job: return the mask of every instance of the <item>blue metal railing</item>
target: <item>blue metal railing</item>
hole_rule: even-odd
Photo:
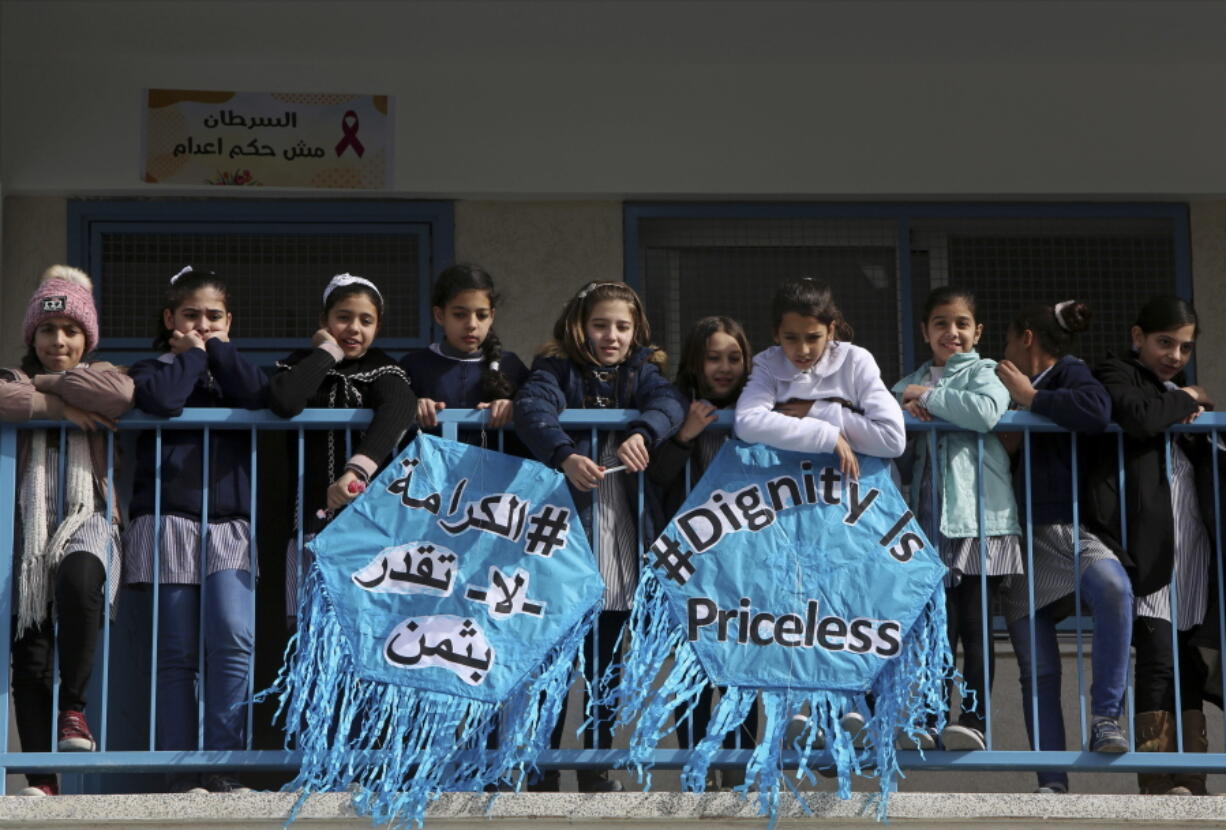
[[[218,770],[293,770],[300,760],[294,751],[251,748],[252,715],[249,707],[246,750],[155,751],[156,663],[151,670],[148,749],[110,749],[115,730],[109,722],[112,650],[110,621],[106,614],[100,651],[102,695],[89,709],[102,714],[97,722],[98,752],[8,752],[8,718],[0,718],[0,774],[14,772],[110,773]],[[988,750],[975,752],[903,751],[898,755],[904,768],[977,770],[1100,771],[1128,772],[1148,769],[1226,772],[1226,752],[1196,753],[1171,753],[1136,753],[1129,728],[1130,752],[1114,755],[1088,752],[1083,643],[1086,627],[1079,611],[1075,618],[1079,751],[1000,750],[993,747],[992,721],[1021,713],[993,712],[990,698],[986,701]],[[247,430],[251,436],[252,482],[257,470],[257,432],[297,432],[296,477],[289,481],[301,491],[304,459],[302,448],[306,431],[326,429],[359,429],[371,422],[368,410],[310,410],[286,420],[265,411],[208,408],[188,410],[173,420],[132,412],[120,419],[120,431],[155,430],[159,448],[163,430],[202,430],[206,443],[212,430]],[[10,494],[0,506],[0,550],[14,550],[19,433],[32,428],[68,429],[59,422],[32,422],[23,424],[0,424],[0,493]],[[539,758],[540,766],[566,769],[617,767],[627,759],[625,750],[602,747],[595,749],[550,749]],[[1040,416],[1019,412],[1006,414],[994,431],[1022,433],[1022,469],[1029,490],[1031,434],[1066,431]],[[13,556],[0,555],[0,659],[9,664],[12,629]],[[569,410],[561,416],[567,429],[590,429],[593,435],[625,426],[632,413],[620,410]],[[443,437],[458,438],[460,430],[481,430],[489,419],[486,412],[449,410],[439,413]],[[1221,429],[1226,431],[1226,414],[1208,413],[1190,424],[1171,427],[1166,440],[1179,433],[1208,433],[1217,446]],[[1213,453],[1214,495],[1217,533],[1213,541],[1219,596],[1223,581],[1219,462]],[[927,442],[932,459],[940,435],[959,429],[942,421],[922,422],[908,418],[907,429]],[[114,500],[115,437],[108,436],[108,516],[120,509]],[[688,758],[687,750],[658,750],[654,762],[661,768],[680,768]],[[714,755],[714,767],[742,764],[749,758],[749,749],[724,749]],[[1077,523],[1077,435],[1070,437],[1075,482],[1070,497]],[[979,528],[983,528],[983,437],[979,436]],[[259,510],[253,485],[251,511],[252,559],[258,561],[255,543]],[[983,639],[990,645],[996,629],[987,610],[985,589]],[[1039,735],[1037,692],[1032,688],[1025,704],[1033,707],[1035,746]],[[10,700],[8,683],[0,686],[0,711],[7,712]],[[161,511],[161,471],[156,475],[155,518]],[[156,662],[157,615],[155,610],[149,646]],[[1117,461],[1123,460],[1123,434],[1115,425],[1110,429],[1117,437]],[[731,413],[721,412],[715,427],[731,427]],[[1226,608],[1219,604],[1219,630],[1226,633]],[[501,435],[491,430],[490,446],[501,446]],[[1130,681],[1126,717],[1131,723],[1132,685]],[[639,475],[639,506],[643,500],[644,477]],[[930,464],[933,492],[936,486],[936,464]],[[1031,577],[1028,589],[1032,610],[1035,590]],[[1024,550],[1029,565],[1033,555],[1029,541]],[[1032,517],[1027,509],[1023,526],[1029,529]],[[1076,609],[1081,609],[1080,587],[1076,587]],[[1119,465],[1123,509],[1123,464]],[[1172,581],[1172,610],[1178,606]],[[152,607],[157,609],[157,582]],[[159,572],[156,551],[153,573]],[[207,489],[207,461],[203,472]],[[600,442],[592,440],[594,453]]]

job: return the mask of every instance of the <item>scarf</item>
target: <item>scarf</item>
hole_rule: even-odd
[[[19,502],[22,517],[23,533],[18,602],[18,632],[22,633],[46,620],[52,594],[52,574],[65,554],[68,542],[95,510],[92,466],[87,436],[77,431],[67,432],[66,486],[64,490],[65,510],[63,519],[48,540],[47,457],[47,430],[39,429],[32,432],[28,463],[21,483]]]

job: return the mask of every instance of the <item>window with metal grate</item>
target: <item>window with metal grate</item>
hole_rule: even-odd
[[[127,361],[146,354],[156,330],[160,302],[170,276],[186,265],[217,272],[228,283],[234,320],[232,338],[260,362],[272,362],[292,347],[304,345],[318,325],[322,290],[333,274],[347,272],[367,277],[378,285],[387,305],[378,345],[393,352],[427,344],[430,336],[428,297],[431,276],[452,262],[451,203],[183,200],[179,201],[80,201],[72,203],[70,217],[71,251],[94,278],[106,355]]]
[[[772,344],[770,301],[777,284],[804,276],[830,283],[837,302],[854,329],[854,341],[873,352],[888,383],[925,361],[930,353],[920,334],[919,316],[926,295],[932,287],[953,284],[971,288],[978,297],[978,316],[986,328],[980,354],[1000,358],[1008,322],[1027,305],[1076,298],[1088,302],[1095,313],[1091,328],[1082,337],[1077,353],[1091,363],[1127,344],[1127,331],[1144,299],[1161,292],[1191,297],[1185,205],[1027,205],[640,204],[626,206],[626,279],[643,292],[656,342],[678,357],[687,330],[702,316],[722,313],[742,321],[756,351]]]

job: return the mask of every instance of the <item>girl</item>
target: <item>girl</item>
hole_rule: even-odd
[[[412,424],[417,400],[402,369],[384,351],[373,347],[384,313],[384,301],[375,284],[361,277],[343,274],[334,276],[324,290],[320,326],[312,338],[313,348],[296,351],[278,364],[278,371],[270,380],[269,407],[281,417],[295,417],[307,407],[374,409],[374,416],[369,428],[355,436],[352,455],[347,455],[345,430],[307,431],[303,502],[295,516],[295,532],[301,527],[304,545],[324,526],[333,512],[344,508],[387,461],[406,429]],[[287,617],[296,618],[300,558],[296,532],[287,545]],[[296,435],[289,433],[293,444],[290,458],[297,458]]]
[[[204,432],[195,430],[163,430],[161,437],[161,483],[157,483],[156,433],[144,431],[138,439],[138,462],[126,539],[125,584],[158,584],[157,702],[157,750],[180,750],[198,747],[198,694],[204,697],[203,749],[241,749],[245,746],[246,712],[239,704],[248,694],[250,663],[254,647],[253,572],[249,524],[252,495],[250,477],[250,436],[248,430],[212,430],[208,436],[208,482],[203,480]],[[242,357],[228,338],[231,326],[230,295],[224,282],[213,273],[188,267],[172,277],[162,305],[155,344],[164,354],[133,365],[137,407],[151,414],[173,418],[186,407],[264,408],[267,383],[265,373]],[[173,775],[169,783],[172,792],[246,792],[235,776],[223,773]],[[204,677],[198,678],[200,627],[204,626]],[[201,534],[208,536],[206,562],[200,563]],[[202,530],[204,488],[207,483],[207,531]],[[154,573],[155,546],[160,566]]]
[[[1090,751],[1118,753],[1127,751],[1129,745],[1119,724],[1124,705],[1132,627],[1132,592],[1125,570],[1109,547],[1083,525],[1073,525],[1073,458],[1068,437],[1049,433],[1033,433],[1030,443],[1030,486],[1027,490],[1024,463],[1015,465],[1015,491],[1029,502],[1032,532],[1034,612],[1031,616],[1029,579],[1012,580],[1004,596],[1004,610],[1019,666],[1023,708],[1031,745],[1035,744],[1031,692],[1037,697],[1039,716],[1039,750],[1065,750],[1064,724],[1060,702],[1061,664],[1055,624],[1072,609],[1063,600],[1072,600],[1079,581],[1081,598],[1090,606],[1094,621]],[[1070,300],[1052,306],[1040,305],[1024,309],[1008,327],[1004,361],[997,366],[997,374],[1017,405],[1046,417],[1070,431],[1091,434],[1103,433],[1110,421],[1111,403],[1106,390],[1081,360],[1068,354],[1079,332],[1086,330],[1092,313],[1085,304]],[[1039,793],[1063,793],[1069,790],[1065,772],[1039,772]],[[1079,571],[1074,572],[1074,546],[1079,547]],[[1031,625],[1036,633],[1033,646],[1030,637]]]
[[[685,415],[686,400],[659,372],[666,356],[650,344],[650,330],[639,296],[625,283],[591,282],[578,292],[565,306],[553,329],[553,340],[534,361],[532,373],[515,398],[517,434],[537,459],[565,473],[586,531],[591,535],[594,512],[600,536],[592,541],[605,584],[604,607],[597,625],[597,660],[584,662],[590,680],[610,662],[635,589],[640,543],[631,506],[637,503],[637,480],[631,473],[647,469],[652,451],[678,429]],[[625,434],[607,432],[598,448],[591,446],[588,429],[568,432],[560,426],[558,415],[568,407],[630,409],[640,410]],[[581,791],[620,789],[620,784],[609,780],[605,770],[579,770],[578,777]],[[598,712],[600,746],[609,747],[611,712]],[[541,787],[557,789],[557,771],[547,772]],[[604,468],[625,464],[627,475],[605,475]],[[555,744],[560,735],[564,712],[555,731]],[[591,732],[585,729],[585,740],[591,742]]]
[[[23,430],[18,450],[18,520],[14,550],[14,605],[18,610],[12,629],[12,682],[17,728],[24,752],[51,752],[53,655],[58,648],[59,688],[57,734],[59,751],[92,751],[96,746],[83,713],[104,605],[103,586],[109,584],[109,601],[115,602],[121,549],[116,526],[120,513],[112,500],[108,522],[107,441],[98,428],[116,429],[115,419],[132,407],[132,380],[111,364],[88,360],[98,341],[99,331],[90,278],[75,268],[59,265],[46,270],[27,307],[22,328],[27,351],[19,369],[0,370],[0,419],[14,423],[38,419],[69,420],[85,433],[66,430],[66,447],[60,447],[60,430]],[[18,794],[38,796],[59,794],[55,774],[27,774],[28,786]],[[62,465],[59,456],[62,448],[67,456]]]
[[[504,351],[492,327],[499,298],[490,275],[478,266],[456,265],[442,272],[435,283],[432,299],[434,321],[443,329],[443,340],[406,356],[400,364],[417,395],[417,418],[420,426],[429,428],[438,426],[437,413],[448,407],[463,409],[489,409],[491,427],[501,428],[512,420],[512,396],[527,378],[528,370],[513,352]],[[479,435],[467,435],[463,438],[470,443],[479,443]]]
[[[780,285],[772,299],[772,323],[776,345],[756,355],[748,382],[736,405],[735,431],[740,440],[765,443],[783,450],[836,454],[843,474],[856,479],[859,469],[856,452],[884,458],[898,457],[906,447],[902,412],[882,381],[872,353],[851,343],[852,330],[835,303],[829,287],[807,278]],[[841,727],[854,735],[860,734],[865,718],[853,710],[843,717]],[[785,736],[785,746],[790,746],[806,727],[806,717],[796,714]]]
[[[934,527],[934,516],[939,519],[939,544],[942,557],[950,569],[946,593],[951,651],[956,652],[958,639],[963,642],[965,690],[958,721],[947,726],[941,736],[946,749],[984,749],[985,701],[994,668],[994,650],[983,640],[982,562],[986,562],[988,605],[1006,575],[1022,572],[1016,504],[1012,489],[1009,457],[1000,440],[993,434],[983,435],[984,477],[981,489],[977,471],[977,437],[956,432],[938,435],[936,460],[928,459],[928,440],[916,440],[911,495],[912,506],[925,529]],[[940,417],[966,430],[987,434],[1009,407],[1009,392],[995,375],[996,361],[980,358],[975,349],[984,329],[975,319],[975,298],[970,291],[944,286],[929,293],[923,312],[922,334],[933,356],[911,375],[899,381],[893,389],[907,412],[924,421]],[[978,512],[980,488],[983,493],[986,551],[980,552]],[[934,494],[929,463],[936,465],[938,491]],[[922,736],[919,745],[929,749],[934,742],[930,736]],[[984,677],[985,659],[989,678]]]
[[[746,380],[746,359],[750,352],[747,338],[740,324],[729,317],[713,316],[700,319],[690,331],[685,343],[676,383],[683,395],[691,401],[686,417],[677,433],[659,446],[653,454],[646,474],[656,497],[652,502],[654,526],[661,530],[681,506],[688,492],[686,470],[689,465],[688,484],[696,483],[728,437],[726,431],[706,429],[716,419],[716,410],[734,407]],[[707,689],[694,707],[691,724],[680,726],[677,731],[678,746],[683,749],[691,748],[691,734],[701,737],[706,731],[711,715],[712,691]],[[743,771],[726,769],[722,771],[723,786],[730,787],[743,783]],[[745,746],[751,745],[757,730],[756,709],[745,722]],[[724,739],[726,748],[738,748],[737,736],[733,734]]]
[[[852,330],[836,306],[829,288],[809,278],[780,285],[772,301],[772,323],[776,345],[754,356],[752,373],[736,405],[735,431],[740,440],[764,443],[783,450],[836,454],[843,473],[855,479],[859,472],[855,452],[886,458],[897,457],[906,449],[902,413],[882,382],[876,362],[868,351],[851,343]]]
[[[1093,372],[1110,394],[1113,417],[1124,430],[1123,443],[1127,537],[1122,530],[1116,436],[1110,436],[1096,449],[1089,475],[1086,512],[1087,524],[1116,554],[1128,570],[1137,604],[1133,632],[1136,655],[1135,677],[1136,745],[1137,751],[1176,751],[1175,656],[1172,646],[1172,588],[1177,600],[1178,662],[1184,751],[1208,751],[1203,710],[1204,666],[1191,642],[1209,607],[1209,573],[1215,511],[1212,502],[1212,450],[1205,435],[1175,435],[1169,443],[1169,463],[1164,431],[1173,424],[1189,422],[1214,404],[1201,387],[1185,385],[1182,371],[1190,358],[1198,332],[1197,314],[1189,302],[1173,297],[1155,297],[1146,303],[1131,329],[1132,353],[1105,358]],[[1206,775],[1189,773],[1165,774],[1144,773],[1137,776],[1142,794],[1206,794]],[[1216,614],[1209,624],[1216,630]]]

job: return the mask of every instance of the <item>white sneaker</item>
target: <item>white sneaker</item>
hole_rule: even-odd
[[[941,733],[941,739],[944,749],[952,751],[967,750],[986,750],[986,744],[983,733],[978,729],[957,724],[948,724]]]
[[[913,735],[905,732],[899,732],[895,741],[896,748],[900,750],[935,750],[937,745],[937,734],[934,728],[924,728]]]
[[[846,713],[840,720],[840,727],[852,736],[853,742],[853,747],[859,749],[864,747],[867,735],[864,731],[866,721],[863,715],[859,712],[853,710]]]
[[[786,750],[791,749],[802,739],[811,719],[805,715],[797,714],[791,718],[785,730],[782,747]],[[817,728],[811,748],[815,750],[825,749],[825,741],[824,732]]]

